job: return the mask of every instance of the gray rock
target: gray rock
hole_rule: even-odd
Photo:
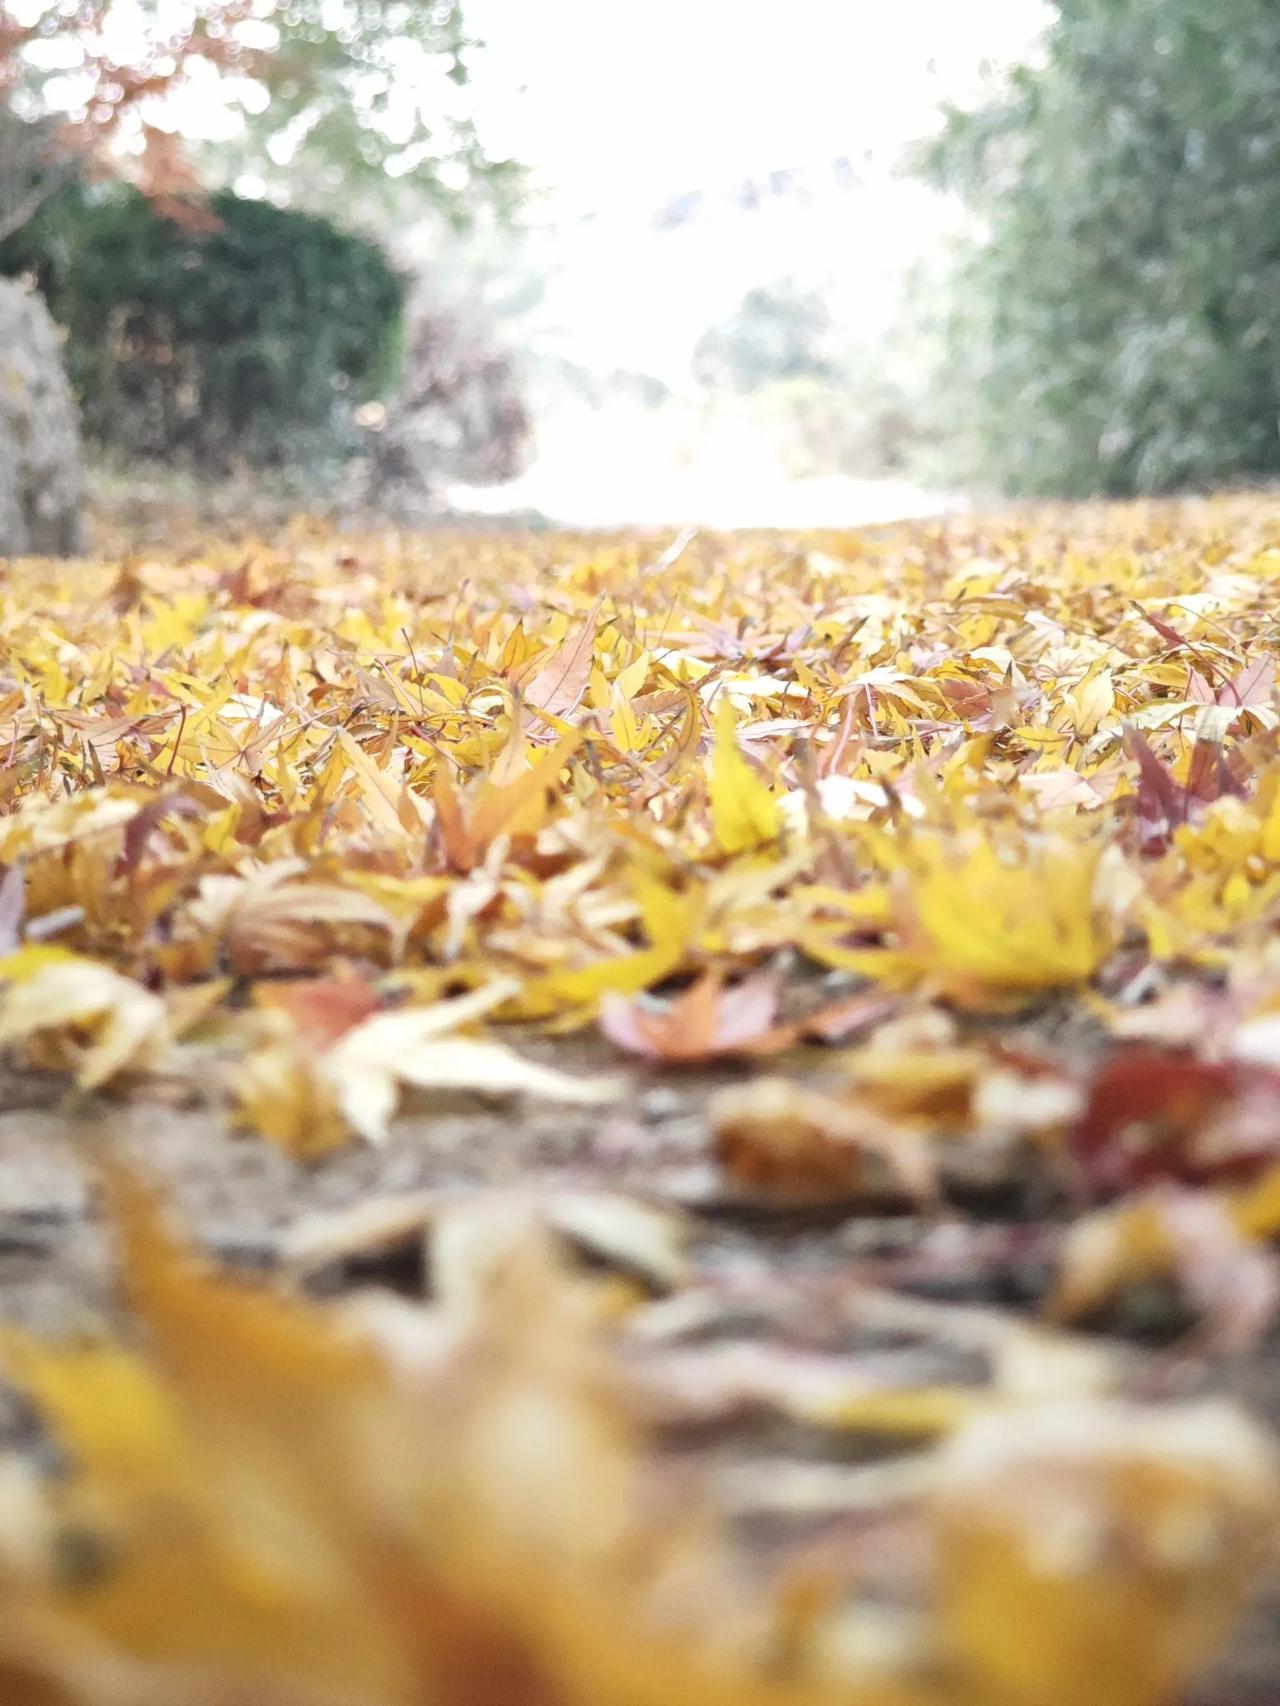
[[[24,555],[71,556],[83,549],[82,517],[83,473],[78,413],[63,369],[58,331],[40,297],[20,284],[0,278],[0,558]]]

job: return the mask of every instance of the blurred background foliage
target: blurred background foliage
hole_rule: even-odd
[[[138,190],[121,186],[102,196],[77,185],[53,199],[0,249],[0,273],[31,275],[66,332],[66,363],[90,439],[131,456],[188,456],[214,472],[242,461],[276,467],[291,461],[320,464],[357,450],[359,406],[389,393],[400,375],[405,287],[378,246],[317,216],[220,191],[198,205],[198,216],[181,221],[158,212]]]
[[[287,471],[300,496],[332,494],[336,467],[351,465],[350,495],[371,482],[389,502],[388,460],[421,494],[478,466],[477,433],[490,436],[489,466],[514,469],[527,424],[512,401],[517,371],[480,314],[451,325],[447,307],[424,308],[416,274],[395,251],[403,228],[429,229],[438,245],[462,243],[464,230],[508,226],[519,204],[521,170],[483,148],[464,99],[475,45],[456,0],[296,0],[274,7],[229,0],[58,0],[46,7],[0,5],[0,275],[34,282],[65,332],[65,359],[89,442],[119,466],[138,460],[168,462],[212,478],[247,469]]]
[[[459,227],[487,214],[506,215],[518,199],[523,174],[515,162],[493,156],[481,143],[466,94],[478,45],[467,28],[461,0],[169,0],[0,0],[0,93],[11,116],[27,121],[56,120],[58,148],[38,163],[56,189],[68,154],[99,174],[124,176],[160,201],[175,191],[252,184],[253,194],[357,223],[377,222],[429,204]],[[8,234],[0,201],[0,236]]]
[[[783,468],[794,478],[805,479],[833,473],[874,478],[912,473],[927,436],[896,352],[884,342],[874,346],[837,315],[824,292],[786,278],[749,289],[731,314],[703,331],[693,348],[692,371],[711,408],[722,398],[738,398],[753,428],[775,442]]]
[[[789,281],[750,288],[729,318],[708,328],[697,341],[693,353],[694,374],[707,388],[727,387],[742,393],[752,392],[773,381],[802,378],[823,379],[835,377],[836,366],[829,347],[835,330],[831,311],[818,290],[800,288]]]
[[[740,104],[743,138],[682,181],[657,175],[687,169],[671,139],[625,122],[622,90],[575,85],[582,111],[543,96],[543,120],[580,188],[562,193],[491,147],[472,90],[484,57],[477,16],[522,41],[531,89],[560,75],[558,49],[497,0],[52,0],[0,0],[0,272],[35,278],[65,330],[67,361],[91,440],[114,455],[220,473],[236,466],[289,468],[316,495],[333,491],[337,464],[374,504],[424,513],[440,501],[540,509],[576,522],[835,522],[937,507],[961,494],[1122,495],[1269,482],[1280,472],[1280,5],[1254,0],[999,0],[1017,26],[986,78],[952,76],[941,118],[934,95],[897,114],[891,77],[915,76],[954,17],[940,0],[903,0],[933,24],[928,35],[886,25],[869,44],[862,95],[813,132],[804,89],[823,74],[815,45],[833,15],[808,2],[760,91],[732,82],[763,0],[661,12],[682,44],[708,56],[706,95],[725,125]],[[794,164],[754,140],[792,80],[792,125],[837,146]],[[555,3],[599,55],[609,47],[587,10]],[[618,20],[620,55],[639,53],[643,22]],[[879,133],[860,129],[878,81],[885,85]],[[698,68],[663,61],[684,89]]]
[[[939,317],[944,351],[938,396],[953,474],[1014,494],[1083,496],[1163,492],[1270,480],[1280,474],[1280,5],[1263,0],[1058,0],[1040,57],[1008,75],[984,102],[954,112],[921,161],[932,182],[960,194],[978,219],[943,287]]]

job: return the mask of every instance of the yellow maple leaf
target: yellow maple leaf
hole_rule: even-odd
[[[1029,849],[1023,862],[1016,862],[989,840],[978,840],[960,854],[949,842],[922,838],[912,848],[897,947],[849,953],[841,963],[882,978],[909,984],[923,980],[959,1004],[977,1007],[1009,1005],[1045,990],[1083,984],[1091,978],[1112,946],[1112,932],[1095,899],[1098,853],[1086,847]]]
[[[736,720],[730,698],[723,696],[717,710],[709,786],[713,834],[720,849],[728,855],[752,850],[778,840],[782,822],[779,802],[744,756],[738,744]]]

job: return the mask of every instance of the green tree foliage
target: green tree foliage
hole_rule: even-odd
[[[364,224],[381,224],[427,205],[461,228],[482,212],[509,213],[518,197],[523,175],[513,161],[492,159],[476,134],[465,94],[477,43],[468,30],[460,0],[294,0],[262,10],[266,26],[275,36],[256,59],[259,97],[239,101],[242,124],[236,136],[206,152],[205,177],[247,174],[259,180],[273,198]]]
[[[949,352],[944,392],[975,455],[966,472],[1014,493],[1079,495],[1154,492],[1274,478],[1280,471],[1280,6],[1273,0],[1059,0],[1040,55],[975,111],[953,113],[923,162],[932,179],[961,192],[979,217],[980,233],[962,252],[945,341]]]
[[[775,380],[830,376],[835,369],[826,348],[832,332],[831,316],[819,295],[786,282],[751,288],[728,318],[704,332],[693,349],[694,375],[708,388],[752,392]]]
[[[90,437],[134,455],[186,453],[206,466],[298,462],[349,452],[355,444],[354,407],[389,390],[398,370],[403,285],[379,249],[317,217],[220,192],[201,208],[206,216],[194,227],[162,216],[135,190],[93,196],[77,189],[62,195],[0,251],[0,273],[33,272],[67,335],[67,364]]]

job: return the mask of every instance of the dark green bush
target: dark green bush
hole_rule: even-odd
[[[96,195],[77,186],[0,251],[0,273],[34,272],[67,336],[67,364],[90,437],[134,456],[188,455],[205,465],[300,463],[346,452],[356,445],[353,409],[393,387],[399,363],[404,288],[379,248],[316,217],[220,192],[199,210],[199,224],[165,217],[133,190]]]
[[[949,427],[967,438],[977,455],[962,472],[1014,493],[1080,495],[1154,492],[1274,479],[1280,472],[1280,7],[1275,0],[1057,0],[1042,54],[974,112],[954,113],[928,164],[935,179],[962,192],[982,226],[952,281],[955,307],[947,326]]]

